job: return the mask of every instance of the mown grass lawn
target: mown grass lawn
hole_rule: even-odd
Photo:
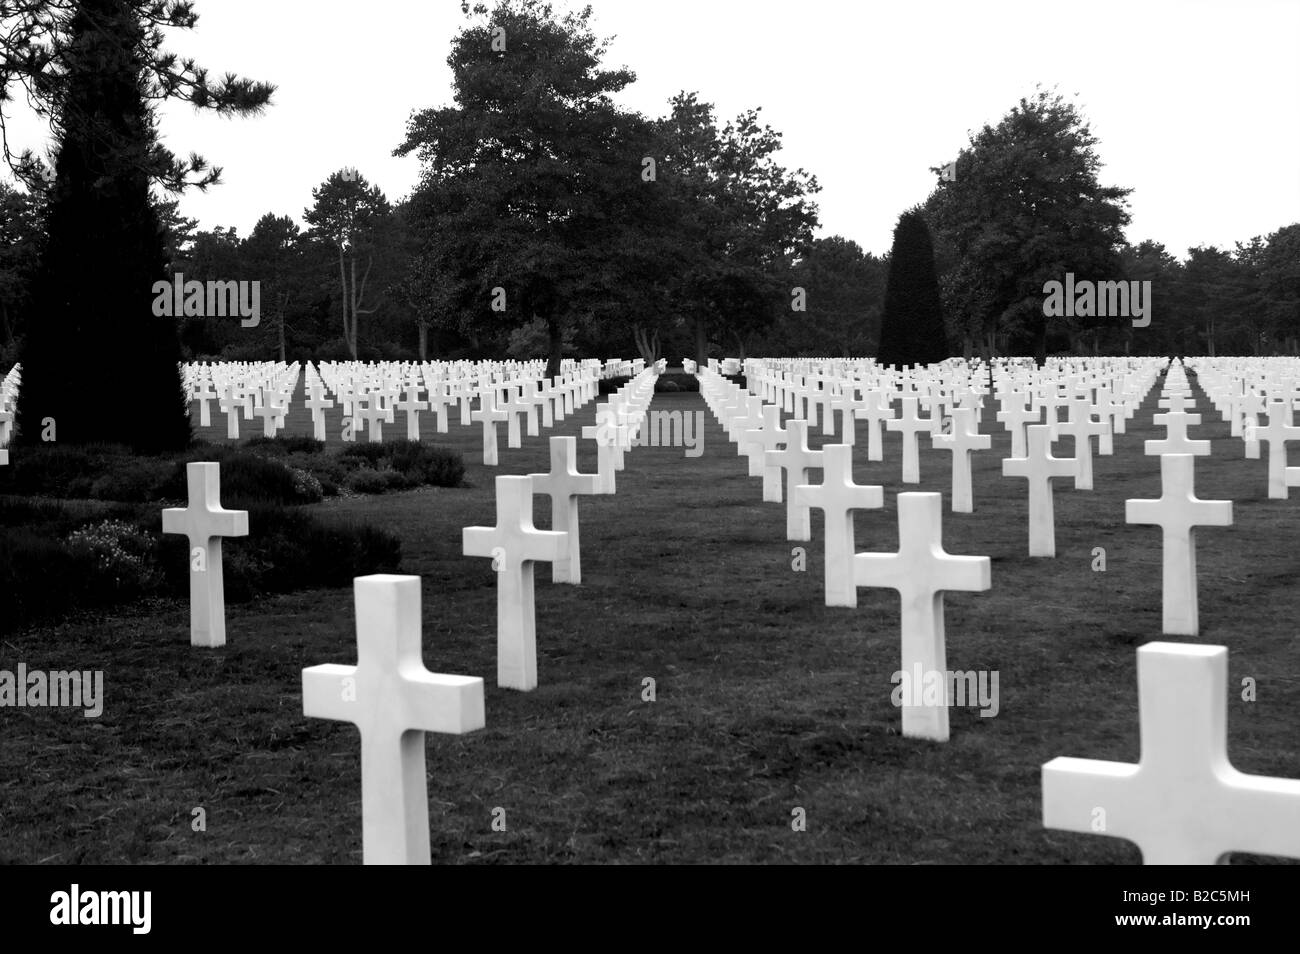
[[[488,727],[464,737],[428,736],[430,811],[434,862],[597,862],[1136,863],[1137,847],[1115,839],[1046,831],[1041,824],[1040,765],[1058,755],[1136,762],[1139,753],[1135,649],[1161,637],[1159,529],[1124,525],[1124,499],[1159,496],[1159,459],[1142,455],[1158,391],[1154,389],[1109,458],[1096,458],[1094,492],[1056,481],[1057,558],[1028,559],[1025,481],[999,476],[1010,442],[987,405],[983,430],[994,434],[993,450],[975,455],[975,514],[948,514],[949,454],[923,449],[921,486],[900,484],[899,437],[888,435],[885,463],[856,462],[857,482],[885,484],[886,507],[857,516],[858,550],[897,548],[895,493],[905,490],[943,490],[948,552],[992,557],[992,591],[947,595],[948,667],[1000,672],[1000,714],[954,709],[951,741],[941,745],[901,738],[890,678],[899,667],[899,599],[893,591],[861,589],[857,610],[823,607],[820,513],[804,572],[793,572],[783,505],[769,504],[697,394],[660,394],[652,407],[705,413],[704,455],[689,459],[679,448],[632,449],[615,496],[581,499],[583,583],[552,585],[548,566],[537,567],[538,690],[525,694],[495,688],[495,579],[487,559],[461,557],[461,527],[494,524],[493,477],[547,469],[549,434],[573,434],[594,420],[594,404],[515,451],[501,443],[501,467],[482,467],[479,425],[436,436],[424,415],[424,438],[464,451],[468,486],[325,502],[314,509],[327,517],[366,519],[401,535],[404,572],[423,577],[424,659],[431,671],[484,676]],[[168,602],[105,618],[82,617],[7,637],[0,646],[0,668],[105,670],[105,709],[97,720],[59,709],[0,709],[0,859],[24,863],[353,863],[361,861],[359,747],[355,728],[302,716],[300,672],[306,665],[356,662],[351,589],[297,593],[228,609],[228,645],[215,651],[189,648],[187,606]],[[1229,646],[1229,753],[1245,772],[1300,778],[1300,645],[1297,641],[1297,502],[1266,499],[1266,460],[1250,461],[1198,390],[1204,424],[1192,435],[1214,439],[1214,456],[1196,461],[1199,497],[1234,500],[1234,526],[1199,531],[1201,642]],[[595,470],[595,442],[580,441],[580,465]],[[290,433],[311,433],[300,404],[290,417]],[[1240,701],[1241,679],[1257,679],[1258,702]],[[204,437],[224,436],[224,416],[215,412]],[[1106,572],[1093,572],[1095,546],[1106,549]],[[806,811],[807,831],[791,830],[795,807]],[[535,504],[538,526],[549,526],[549,502]],[[655,679],[656,702],[642,701],[644,679]],[[495,808],[504,808],[506,831],[492,830]],[[207,831],[191,830],[200,807]]]

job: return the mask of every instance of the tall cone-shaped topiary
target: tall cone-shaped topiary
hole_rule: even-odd
[[[895,229],[889,264],[877,360],[880,364],[897,366],[938,363],[951,356],[944,324],[932,240],[929,229],[921,213],[915,209],[902,213]]]
[[[128,0],[83,0],[70,23],[71,42],[64,56],[64,85],[56,109],[57,156],[48,200],[47,241],[33,279],[22,359],[22,382],[17,408],[17,444],[30,445],[52,437],[60,443],[119,442],[144,453],[178,449],[190,442],[191,432],[178,363],[181,356],[176,319],[153,315],[154,284],[166,277],[162,223],[150,199],[150,154],[156,143],[153,115],[143,96],[144,34],[137,11]]]

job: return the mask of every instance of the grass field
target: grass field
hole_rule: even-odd
[[[856,610],[822,606],[821,515],[815,511],[806,572],[793,572],[783,505],[761,503],[761,489],[697,394],[657,394],[652,408],[705,413],[704,455],[690,459],[678,448],[631,449],[615,496],[581,498],[583,584],[552,585],[549,566],[537,567],[538,690],[525,694],[495,688],[495,580],[488,559],[461,557],[461,527],[494,524],[493,476],[546,470],[549,434],[573,434],[594,421],[594,404],[514,451],[501,439],[501,467],[482,467],[479,425],[436,436],[424,415],[424,438],[464,451],[467,487],[327,501],[320,514],[363,518],[401,535],[405,572],[423,577],[424,658],[432,671],[485,677],[487,728],[464,737],[428,736],[430,812],[434,863],[598,862],[1136,863],[1139,850],[1116,839],[1047,831],[1041,825],[1040,765],[1058,755],[1136,762],[1139,753],[1135,649],[1161,637],[1160,530],[1124,524],[1124,500],[1159,496],[1159,458],[1143,456],[1158,387],[1115,443],[1115,456],[1095,459],[1095,491],[1056,481],[1057,558],[1028,559],[1026,481],[999,476],[1010,442],[986,402],[983,431],[994,435],[993,450],[974,455],[975,514],[948,513],[949,454],[923,449],[921,486],[900,484],[899,436],[888,434],[883,463],[856,462],[856,480],[886,486],[886,508],[857,515],[858,551],[897,548],[896,491],[943,490],[947,551],[992,558],[992,590],[946,596],[948,668],[1000,672],[1000,713],[981,719],[975,708],[952,711],[952,740],[939,744],[901,738],[890,677],[900,666],[898,596],[891,590],[861,589]],[[354,727],[303,717],[300,672],[306,666],[357,660],[351,589],[304,592],[228,609],[228,645],[218,650],[190,649],[187,606],[169,602],[106,618],[81,618],[8,637],[0,647],[0,668],[105,670],[105,709],[97,720],[68,709],[0,710],[0,861],[31,863],[353,863],[361,861],[359,743]],[[1203,422],[1192,436],[1214,439],[1214,456],[1196,461],[1199,497],[1234,500],[1234,526],[1198,532],[1201,642],[1229,646],[1229,755],[1241,771],[1300,778],[1297,502],[1266,499],[1266,460],[1250,460],[1198,389]],[[1242,702],[1237,688],[1246,675],[1258,681],[1258,702]],[[311,433],[306,411],[295,403],[289,432]],[[595,442],[580,440],[580,465],[595,470]],[[1092,571],[1094,547],[1106,548],[1106,572]],[[806,810],[807,831],[791,830],[793,808]],[[657,701],[641,701],[645,677],[656,679]],[[536,497],[537,524],[549,526],[549,503]],[[224,435],[224,417],[214,412],[210,439]],[[497,807],[505,809],[506,831],[491,828]],[[191,830],[196,808],[206,815],[206,831]]]

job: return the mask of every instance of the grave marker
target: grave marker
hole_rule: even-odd
[[[485,727],[484,691],[482,678],[431,673],[422,664],[421,586],[419,577],[378,574],[354,579],[358,663],[354,666],[324,664],[302,670],[303,711],[305,716],[355,723],[361,734],[362,824],[364,864],[429,864],[431,860],[425,750],[425,732],[464,734]]]
[[[466,527],[463,531],[463,551],[466,556],[491,557],[497,574],[498,648],[498,683],[500,687],[529,691],[537,687],[536,640],[533,562],[538,561],[560,562],[567,560],[568,534],[562,531],[541,531],[534,528],[532,507],[534,490],[532,479],[526,476],[498,476],[495,483],[497,522],[494,527]]]
[[[1195,542],[1195,526],[1230,526],[1232,522],[1232,501],[1209,501],[1196,498],[1194,490],[1194,456],[1189,454],[1163,454],[1161,458],[1162,492],[1161,499],[1126,500],[1126,523],[1160,525],[1163,531],[1162,587],[1163,601],[1163,633],[1171,635],[1197,635],[1199,631]]]
[[[578,495],[602,494],[602,481],[600,475],[578,473],[576,459],[576,438],[572,436],[551,436],[550,441],[551,472],[530,474],[533,484],[533,493],[550,495],[552,506],[552,529],[568,533],[568,560],[555,560],[552,564],[552,581],[580,584],[581,576]]]
[[[1056,557],[1052,479],[1058,477],[1073,477],[1076,472],[1076,464],[1073,458],[1057,458],[1051,454],[1051,426],[1044,424],[1028,426],[1028,445],[1026,457],[1003,459],[1003,476],[1025,477],[1028,481],[1029,521],[1029,556]]]
[[[857,603],[857,587],[855,583],[853,559],[855,551],[854,511],[862,509],[876,509],[883,506],[883,487],[876,485],[856,485],[852,476],[853,446],[840,444],[823,446],[823,482],[818,485],[802,485],[794,487],[792,492],[797,503],[804,507],[820,509],[824,514],[825,605],[830,606],[855,607]]]
[[[900,549],[894,553],[858,553],[853,558],[856,585],[891,588],[899,591],[901,604],[901,671],[911,673],[918,664],[923,672],[947,672],[943,596],[944,590],[983,591],[991,587],[991,560],[987,557],[950,555],[942,547],[942,494],[909,492],[897,495]],[[949,736],[947,685],[946,679],[939,705],[902,706],[902,735],[946,742]]]
[[[1227,756],[1227,647],[1153,641],[1137,649],[1141,756],[1137,764],[1058,757],[1042,767],[1043,825],[1048,828],[1123,838],[1139,845],[1145,865],[1214,864],[1230,851],[1300,858],[1300,779],[1283,779],[1242,773],[1232,766]]]
[[[191,629],[191,646],[214,648],[225,644],[225,623],[222,554],[222,537],[248,536],[248,511],[225,510],[220,504],[220,466],[213,462],[192,462],[187,465],[188,509],[166,508],[162,514],[163,533],[187,535],[189,542]]]

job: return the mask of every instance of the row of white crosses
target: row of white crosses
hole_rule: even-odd
[[[189,542],[189,566],[192,646],[219,647],[226,642],[222,553],[222,538],[248,535],[248,512],[226,510],[221,506],[219,464],[195,461],[187,466],[189,504],[186,509],[170,508],[163,511],[163,532],[187,535]],[[574,546],[564,551],[564,566],[557,571],[556,580],[580,582],[580,565],[577,546],[577,504],[559,488],[563,474],[579,478],[573,465],[575,453],[571,437],[568,443],[552,444],[553,475],[541,475],[544,482],[553,477],[554,525],[571,527]],[[630,396],[616,396],[623,431],[638,426],[653,387],[653,372],[645,372],[625,388]],[[531,567],[529,563],[526,622],[521,609],[508,600],[502,628],[513,636],[525,634],[532,624]],[[613,492],[613,468],[623,464],[611,460],[609,471],[594,478],[600,489],[576,492]],[[510,510],[513,490],[498,487],[498,505]],[[520,522],[531,528],[531,491],[526,514],[520,509]],[[194,379],[199,382],[211,380],[210,374],[198,369]],[[7,450],[0,457],[0,464],[8,464]],[[285,381],[283,374],[272,376]],[[550,486],[539,492],[552,492]],[[651,375],[648,387],[645,375]],[[523,580],[518,591],[523,592]]]
[[[15,408],[18,390],[21,382],[21,368],[19,364],[15,364],[0,381],[0,449],[4,448],[11,440],[15,414]]]
[[[1268,444],[1267,493],[1271,499],[1287,499],[1290,488],[1300,486],[1300,468],[1287,467],[1287,443],[1300,439],[1300,429],[1294,428],[1293,415],[1300,396],[1300,360],[1293,358],[1194,358],[1187,362],[1197,373],[1200,384],[1224,421],[1230,422],[1231,435],[1243,438],[1245,458],[1259,459],[1262,444]],[[1259,417],[1261,413],[1267,416],[1267,424],[1260,424]]]
[[[920,483],[918,438],[927,433],[933,446],[952,451],[953,510],[970,513],[973,508],[970,480],[970,453],[991,446],[991,438],[979,435],[980,404],[985,390],[977,376],[951,380],[933,379],[918,383],[905,371],[900,382],[901,391],[896,392],[890,373],[850,378],[818,373],[799,375],[788,372],[775,373],[758,362],[750,370],[761,400],[774,403],[773,414],[783,409],[814,427],[821,407],[822,432],[835,434],[838,419],[841,444],[856,446],[856,421],[867,421],[867,460],[883,460],[882,427],[902,434],[902,482]],[[754,430],[741,450],[747,453],[774,433],[774,422]],[[727,421],[740,397],[718,409],[721,419]],[[890,405],[897,396],[901,401],[901,412],[896,418]],[[761,406],[750,409],[749,420],[768,412]],[[769,477],[765,501],[776,491]],[[923,405],[931,409],[927,416],[920,413]]]
[[[1197,526],[1229,526],[1233,522],[1231,501],[1206,501],[1195,497],[1194,466],[1196,457],[1210,454],[1210,441],[1189,439],[1187,428],[1200,422],[1200,416],[1185,409],[1193,404],[1194,398],[1180,364],[1176,362],[1171,365],[1159,403],[1165,410],[1152,418],[1166,427],[1165,439],[1145,441],[1145,453],[1160,455],[1162,495],[1158,500],[1130,500],[1126,502],[1126,523],[1157,525],[1162,529],[1162,578],[1163,632],[1167,635],[1199,635],[1199,625],[1195,539]]]
[[[363,428],[371,442],[383,441],[385,425],[396,425],[395,412],[403,413],[407,440],[420,440],[420,413],[435,414],[437,433],[447,433],[451,407],[460,406],[460,425],[471,425],[479,420],[471,417],[473,403],[491,393],[493,406],[506,412],[497,419],[508,422],[510,447],[520,445],[519,415],[526,418],[529,436],[537,436],[540,427],[550,427],[594,397],[599,379],[618,373],[640,371],[643,361],[576,362],[566,359],[557,379],[542,379],[545,362],[386,362],[375,365],[356,362],[286,365],[269,362],[249,363],[194,364],[181,366],[189,395],[199,406],[200,426],[211,425],[210,403],[215,400],[226,417],[228,439],[239,439],[239,420],[263,419],[263,434],[271,437],[282,428],[300,378],[305,372],[304,403],[312,415],[314,437],[326,439],[326,411],[338,406],[343,412],[342,440],[355,441]],[[485,445],[485,457],[493,454]]]
[[[538,412],[540,407],[540,426],[549,427],[579,409],[596,396],[598,385],[597,372],[589,369],[573,376],[562,376],[554,382],[544,381],[539,387],[535,381],[528,380],[518,385],[506,385],[504,398],[499,387],[489,383],[478,390],[479,407],[469,414],[470,420],[481,424],[483,429],[483,461],[486,466],[497,466],[499,459],[497,425],[506,422],[508,446],[512,449],[522,447],[521,414],[527,423],[528,434],[535,437],[539,432]]]
[[[363,856],[366,864],[429,864],[430,854],[424,732],[463,734],[485,727],[483,679],[429,673],[421,661],[420,584],[419,577],[377,575],[356,579],[358,665],[321,665],[303,670],[303,709],[305,716],[350,721],[360,729],[362,745]],[[498,526],[487,554],[500,560],[499,615],[516,638],[499,640],[499,682],[524,689],[536,686],[535,639],[532,616],[532,563],[536,558],[553,561],[556,581],[580,583],[576,495],[601,492],[596,476],[576,473],[574,437],[552,439],[552,470],[548,475],[497,478]],[[247,512],[226,510],[220,506],[219,464],[202,462],[188,464],[189,508],[164,510],[163,532],[185,534],[190,542],[191,644],[216,648],[226,641],[221,559],[221,539],[248,534]],[[532,496],[535,491],[552,496],[554,525],[564,531],[538,531],[532,527]],[[634,389],[624,405],[635,409],[648,403],[643,385]],[[471,551],[485,528],[466,528],[466,551]],[[636,427],[636,414],[621,418]]]
[[[825,603],[829,606],[856,607],[858,587],[883,587],[898,590],[901,604],[901,656],[904,671],[946,672],[946,651],[943,592],[953,590],[980,591],[990,589],[991,561],[987,558],[948,555],[942,547],[942,497],[936,493],[902,493],[897,496],[899,547],[894,553],[857,553],[853,517],[857,510],[879,509],[885,503],[882,486],[856,484],[852,472],[854,446],[846,442],[809,450],[807,443],[808,420],[794,418],[781,428],[778,405],[760,407],[756,428],[754,408],[720,375],[707,367],[699,376],[705,401],[724,424],[736,421],[737,443],[763,454],[765,467],[774,467],[785,474],[788,540],[811,540],[810,508],[824,513]],[[905,704],[902,708],[902,735],[945,742],[949,736],[947,682],[936,705]],[[961,434],[969,438],[975,410],[958,407]],[[822,470],[821,484],[809,483],[809,470]],[[842,415],[846,432],[853,429],[851,411]]]
[[[1247,775],[1231,766],[1226,749],[1227,648],[1220,646],[1151,642],[1138,650],[1141,757],[1137,764],[1057,757],[1042,767],[1044,827],[1123,838],[1138,844],[1145,864],[1215,864],[1232,851],[1300,857],[1300,780]],[[1231,525],[1232,502],[1198,500],[1193,489],[1195,457],[1210,453],[1209,441],[1190,440],[1186,427],[1199,423],[1201,417],[1186,410],[1193,400],[1183,369],[1176,361],[1169,370],[1156,422],[1167,426],[1164,440],[1146,442],[1146,453],[1161,455],[1162,495],[1159,500],[1128,500],[1126,522],[1160,525],[1163,535],[1162,588],[1164,633],[1194,636],[1198,634],[1195,527]],[[1290,435],[1273,432],[1283,445]]]
[[[534,573],[535,562],[551,562],[553,582],[580,584],[581,578],[578,496],[615,493],[615,470],[623,468],[623,456],[644,420],[661,365],[639,372],[597,409],[597,426],[584,429],[583,436],[598,441],[598,473],[581,474],[576,467],[576,438],[551,437],[551,470],[546,474],[496,477],[496,524],[492,527],[466,527],[463,531],[463,554],[491,558],[496,572],[497,604],[498,687],[530,692],[538,686]],[[543,493],[552,499],[552,531],[537,530],[533,521],[533,495]]]
[[[376,575],[355,580],[358,656],[356,666],[320,665],[303,670],[303,712],[307,716],[352,722],[362,733],[363,856],[366,864],[429,864],[430,854],[424,733],[464,734],[485,727],[483,679],[427,672],[421,659],[420,577]],[[603,492],[599,476],[578,474],[575,464],[576,438],[552,437],[550,474],[497,478],[498,527],[465,529],[466,553],[493,557],[498,573],[498,677],[500,685],[527,690],[536,686],[535,635],[532,608],[532,562],[552,561],[556,581],[579,583],[577,495]],[[191,548],[191,642],[213,648],[225,643],[221,563],[221,538],[248,534],[247,512],[226,510],[220,506],[219,464],[194,462],[188,466],[190,507],[163,511],[164,532],[187,534]],[[638,428],[654,386],[641,376],[618,402],[618,431]],[[551,495],[553,526],[566,529],[540,532],[532,526],[532,497],[535,492]]]
[[[199,406],[200,427],[211,426],[210,402],[215,400],[226,418],[228,439],[238,439],[240,418],[247,421],[257,418],[263,422],[263,436],[272,437],[283,427],[301,372],[301,366],[265,362],[248,364],[243,363],[197,364],[182,365],[182,377],[190,400]]]
[[[1060,758],[1043,766],[1044,826],[1127,838],[1138,844],[1147,863],[1214,863],[1231,850],[1300,857],[1300,780],[1250,776],[1233,769],[1226,756],[1226,648],[1154,643],[1138,650],[1143,756],[1138,765]],[[1231,523],[1231,503],[1224,501],[1199,501],[1191,483],[1195,449],[1184,447],[1187,420],[1179,419],[1190,393],[1179,367],[1167,377],[1159,422],[1167,425],[1166,439],[1148,442],[1147,453],[1161,455],[1163,494],[1159,501],[1129,501],[1127,519],[1160,525],[1164,533],[1164,631],[1196,634],[1194,526]],[[869,566],[887,561],[897,575],[886,580],[904,593],[904,614],[921,612],[934,595],[914,581],[927,578],[924,555],[908,563],[898,555],[857,554],[853,559]],[[1029,427],[1029,456],[1040,489],[1053,476],[1079,476],[1079,468],[1050,457],[1051,426]],[[942,611],[935,617],[904,623],[904,640],[914,639],[903,655],[930,653],[926,665],[943,670],[943,638],[916,638],[941,633]],[[862,508],[878,505],[874,496],[840,477],[846,447],[826,446],[822,452],[837,461],[834,480],[829,469],[821,491],[832,499],[831,486]],[[907,731],[908,711],[904,709],[904,733],[946,738],[946,711],[924,706],[913,714],[913,732]],[[831,515],[841,524],[840,509],[828,509],[827,540],[832,538]],[[928,496],[902,493],[899,498],[901,535],[906,498]],[[931,495],[932,520],[939,518],[938,495]],[[915,588],[911,600],[901,587],[909,583]],[[813,488],[801,487],[795,492],[806,497]],[[1050,524],[1050,488],[1045,498]],[[978,577],[964,582],[988,586]],[[972,563],[967,574],[982,572]]]
[[[1135,766],[1060,758],[1044,766],[1044,824],[1051,827],[1111,834],[1138,842],[1147,862],[1211,862],[1229,850],[1300,855],[1294,816],[1300,801],[1300,781],[1247,776],[1231,768],[1225,750],[1226,649],[1153,643],[1139,651],[1144,758]],[[428,809],[424,778],[423,732],[468,732],[484,726],[481,679],[429,674],[419,661],[419,577],[370,577],[357,580],[358,666],[319,666],[304,671],[304,713],[357,723],[363,736],[363,832],[366,862],[428,863]],[[989,559],[951,556],[942,550],[940,495],[905,493],[898,497],[900,548],[895,554],[853,553],[851,512],[880,506],[880,489],[853,484],[851,445],[829,445],[822,449],[823,484],[791,486],[789,497],[826,511],[829,568],[832,528],[837,526],[837,553],[852,558],[854,586],[886,586],[899,590],[903,608],[903,657],[929,670],[946,670],[942,600],[944,590],[989,588]],[[191,544],[192,638],[205,624],[212,640],[212,607],[220,605],[220,537],[247,533],[246,515],[220,508],[217,464],[192,464],[190,468],[190,509],[164,512],[164,530],[188,534]],[[1129,520],[1160,524],[1166,533],[1166,627],[1168,623],[1171,540],[1189,539],[1193,525],[1230,521],[1230,503],[1196,501],[1191,486],[1192,454],[1161,454],[1164,497],[1159,501],[1130,501]],[[506,498],[518,501],[508,525],[517,524],[526,539],[512,548],[520,568],[528,564],[528,590],[531,604],[531,562],[527,537],[550,537],[539,558],[561,563],[568,549],[567,531],[537,531],[531,527],[532,478],[498,478],[498,530],[503,480]],[[577,475],[571,437],[568,444],[552,442],[552,474],[562,478],[549,490],[554,501],[594,491],[597,475]],[[904,706],[904,735],[947,739],[947,699],[941,706]],[[1174,375],[1166,384],[1166,414],[1184,414],[1185,388]],[[621,411],[613,419],[617,443],[638,416]],[[1030,447],[1050,442],[1050,426],[1030,427]],[[1227,520],[1197,518],[1197,506],[1227,513]],[[791,421],[791,425],[806,450],[806,421]],[[1169,811],[1169,792],[1178,792],[1177,811]],[[502,547],[480,555],[509,558]],[[1209,708],[1187,701],[1209,695]],[[1243,803],[1245,821],[1232,821]],[[215,563],[216,577],[201,578]],[[1097,826],[1098,808],[1109,821]]]

